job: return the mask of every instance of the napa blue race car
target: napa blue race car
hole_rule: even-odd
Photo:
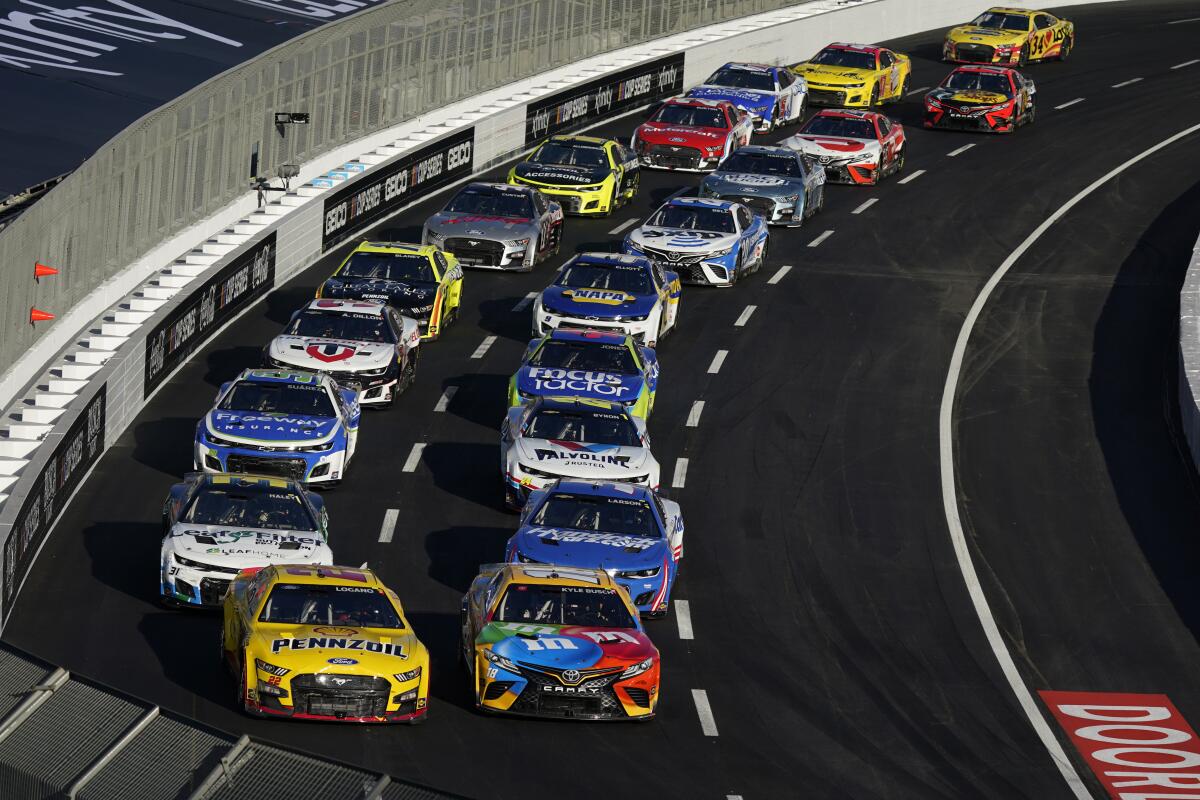
[[[509,407],[521,405],[537,397],[567,395],[617,401],[629,408],[634,416],[646,419],[653,409],[660,366],[654,349],[636,344],[632,337],[625,334],[561,329],[529,342],[520,368],[509,382]]]
[[[548,564],[603,569],[625,589],[642,616],[663,616],[669,609],[670,595],[683,553],[684,524],[679,504],[661,497],[645,486],[595,481],[563,480],[532,493],[521,514],[521,527],[507,544],[507,562],[525,564]]]
[[[803,118],[807,97],[806,80],[785,67],[745,63],[727,63],[711,75],[703,84],[688,91],[686,96],[708,100],[725,100],[750,115],[756,132],[763,133]]]
[[[285,477],[308,484],[334,485],[342,480],[355,451],[361,412],[355,389],[343,389],[326,374],[300,371],[249,369],[220,387],[214,408],[197,424],[194,456],[196,468],[208,473],[225,472]]]
[[[765,261],[769,233],[764,219],[742,203],[706,198],[680,197],[667,201],[644,224],[627,235],[623,245],[624,253],[647,257],[654,263],[676,271],[683,282],[731,287],[739,278],[757,271]]]

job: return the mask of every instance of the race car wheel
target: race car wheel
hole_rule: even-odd
[[[907,95],[910,83],[910,76],[906,76],[902,83],[896,96],[893,98],[893,102],[898,103]]]
[[[1058,57],[1058,61],[1066,61],[1073,46],[1073,37],[1066,37],[1061,45]]]
[[[898,174],[903,170],[905,162],[905,147],[902,146],[899,150],[894,160],[894,165],[892,170],[892,174]]]
[[[247,675],[244,655],[240,660],[240,665],[238,682],[235,688],[234,704],[237,709],[244,713],[248,713],[246,690],[246,685]]]
[[[1025,45],[1021,48],[1018,60],[1018,66],[1023,68],[1028,65],[1029,57],[1029,49],[1028,45]]]
[[[1024,124],[1028,125],[1034,122],[1036,117],[1036,105],[1030,104],[1026,111]]]
[[[615,182],[610,194],[607,210],[602,216],[609,217],[617,210],[619,198],[620,196]]]
[[[752,274],[757,273],[764,264],[767,254],[768,242],[764,241],[759,257],[755,260],[751,272]]]
[[[875,108],[879,103],[879,94],[878,83],[873,88],[868,103],[868,108]]]

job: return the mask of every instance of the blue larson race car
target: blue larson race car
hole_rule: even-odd
[[[197,468],[209,473],[224,472],[275,475],[312,484],[332,485],[341,481],[354,454],[361,412],[355,391],[342,388],[324,373],[254,369],[244,370],[238,378],[221,386],[214,408],[197,425],[194,460]]]
[[[622,247],[626,253],[645,256],[653,262],[676,270],[683,282],[730,287],[741,277],[757,271],[765,261],[769,233],[764,219],[742,203],[715,199],[683,197],[672,199],[659,208],[645,223],[628,234]]]
[[[510,380],[509,407],[520,405],[536,397],[569,395],[606,400],[617,400],[630,409],[633,415],[645,419],[653,410],[659,373],[659,364],[654,350],[637,344],[631,336],[593,331],[555,330],[543,338],[530,341],[520,368]]]
[[[565,566],[597,568],[606,570],[627,592],[642,616],[661,616],[668,611],[671,591],[683,553],[684,522],[678,505],[643,486],[580,480],[562,480],[533,493],[523,509],[519,531],[507,543],[508,563],[547,563]]]
[[[686,96],[709,100],[726,100],[752,117],[755,131],[761,133],[768,132],[782,125],[802,120],[807,100],[807,86],[805,80],[787,68],[761,64],[727,63],[710,76],[703,84],[690,90]]]

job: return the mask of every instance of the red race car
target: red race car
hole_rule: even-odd
[[[1035,87],[1033,81],[1013,68],[976,65],[958,67],[937,87],[930,91],[925,98],[924,127],[1004,133],[1011,133],[1019,126],[1033,122],[1035,117]]]
[[[732,150],[750,143],[754,120],[729,102],[689,98],[676,98],[665,101],[633,134],[632,145],[643,167],[695,172],[714,170]]]
[[[882,114],[865,110],[825,109],[811,117],[799,132],[780,144],[799,151],[824,168],[828,182],[860,184],[876,184],[882,178],[902,170],[905,156],[905,137],[903,126]]]

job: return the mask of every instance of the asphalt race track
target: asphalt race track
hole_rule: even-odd
[[[678,609],[647,627],[663,654],[663,699],[657,721],[642,725],[572,724],[483,717],[472,710],[465,677],[455,666],[458,600],[480,563],[499,559],[516,520],[502,510],[497,438],[507,383],[529,336],[529,314],[512,308],[550,280],[551,265],[524,276],[468,271],[462,320],[423,353],[417,384],[391,410],[365,415],[359,454],[343,487],[327,493],[339,561],[373,566],[396,589],[434,658],[432,716],[423,727],[382,728],[260,721],[239,714],[216,656],[217,617],[165,611],[156,604],[160,499],[191,463],[190,437],[220,383],[247,366],[342,256],[341,250],[272,294],[191,360],[101,462],[63,518],[26,584],[5,638],[45,659],[224,729],[254,735],[472,797],[903,798],[1058,798],[1070,793],[1005,682],[973,610],[948,537],[939,481],[938,410],[952,347],[964,316],[989,275],[1041,221],[1084,187],[1125,160],[1200,121],[1200,64],[1171,68],[1200,56],[1200,19],[1200,2],[1155,1],[1069,9],[1079,41],[1069,61],[1029,67],[1039,89],[1039,120],[1010,138],[923,131],[919,93],[890,109],[909,134],[907,170],[876,188],[831,186],[825,211],[799,230],[773,231],[770,262],[759,274],[726,291],[685,287],[678,331],[662,341],[663,381],[650,429],[666,492],[681,502],[689,527],[676,601],[687,601],[693,638],[681,638]],[[962,517],[991,607],[1030,689],[1165,692],[1194,725],[1200,722],[1195,565],[1200,557],[1200,493],[1174,418],[1178,289],[1200,224],[1200,134],[1160,151],[1091,195],[1050,230],[1001,283],[974,331],[959,389],[956,450]],[[644,171],[640,198],[608,220],[567,220],[563,253],[613,248],[621,236],[609,234],[697,177]],[[940,30],[888,43],[914,57],[913,90],[941,81]],[[371,236],[412,240],[439,198],[403,213]],[[704,731],[691,690],[705,691],[715,727]],[[379,543],[381,521],[391,507],[401,516],[392,542]],[[415,473],[400,470],[415,442],[428,444]],[[601,131],[626,138],[640,118],[627,118]],[[697,427],[683,424],[697,399],[705,402]],[[680,458],[688,459],[684,486],[671,485]],[[457,388],[444,413],[433,410],[447,387]],[[480,358],[472,357],[486,336],[498,337]]]

